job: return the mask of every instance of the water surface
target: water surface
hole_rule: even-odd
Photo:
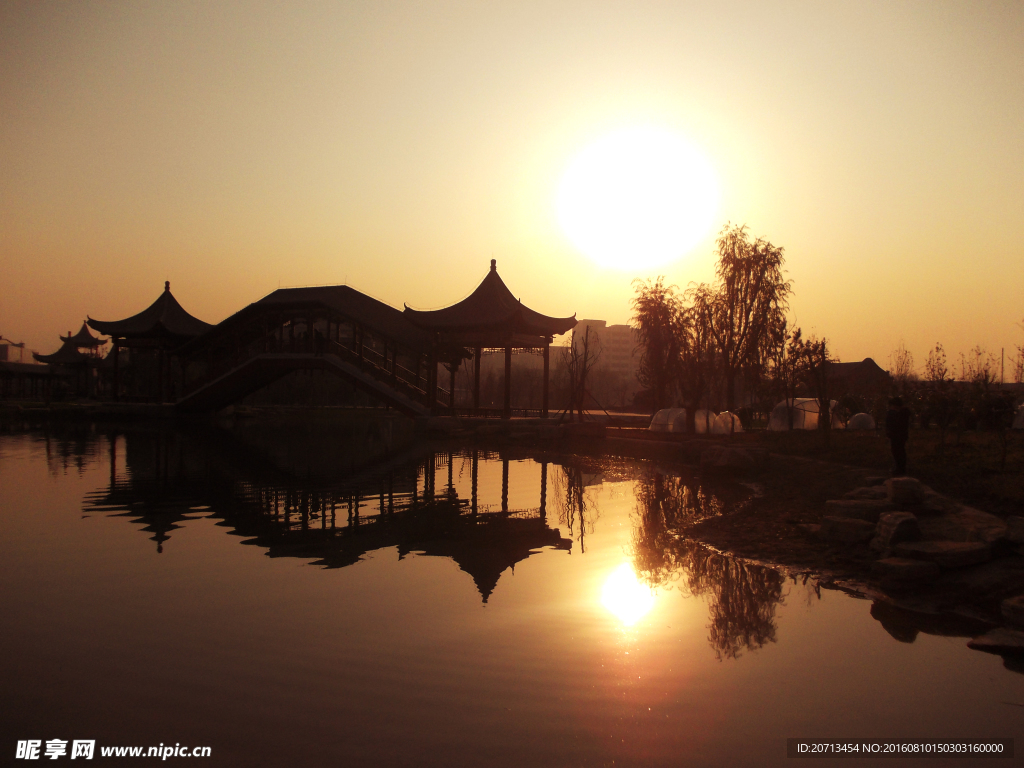
[[[785,738],[1014,738],[1024,721],[1024,679],[993,656],[968,650],[963,637],[927,634],[906,616],[837,591],[722,556],[678,535],[678,525],[689,518],[727,513],[750,493],[739,485],[709,486],[673,467],[622,460],[599,460],[509,445],[403,445],[385,424],[305,429],[251,425],[233,428],[84,427],[0,434],[0,474],[6,530],[0,541],[5,746],[12,751],[18,739],[95,739],[98,745],[211,745],[210,765],[785,765]]]

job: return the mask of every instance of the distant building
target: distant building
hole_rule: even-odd
[[[631,404],[633,397],[641,388],[637,378],[639,362],[638,342],[635,329],[627,325],[608,325],[605,320],[584,319],[579,321],[573,330],[572,343],[577,344],[588,332],[590,340],[597,339],[600,352],[592,374],[589,389],[604,407],[625,407]]]
[[[890,374],[876,364],[872,358],[866,358],[859,362],[834,362],[829,365],[829,376],[832,386],[837,387],[845,393],[863,396],[876,396],[883,395],[889,392],[892,386],[892,380]]]

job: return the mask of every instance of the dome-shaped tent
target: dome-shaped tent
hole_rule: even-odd
[[[694,425],[696,434],[710,434],[716,419],[716,414],[712,411],[705,409],[698,409],[695,413],[695,420]]]
[[[867,413],[858,413],[850,418],[846,426],[847,430],[874,430],[876,427],[876,423],[873,417]]]
[[[743,432],[743,428],[739,417],[734,413],[727,411],[723,411],[716,417],[712,427],[712,434],[719,435],[726,435]]]
[[[660,432],[685,432],[686,428],[686,410],[681,408],[661,409],[654,416],[649,426],[649,431]]]
[[[790,429],[789,412],[792,411],[792,429],[813,430],[818,429],[819,408],[817,398],[794,398],[787,401],[782,401],[774,407],[769,419],[768,429],[772,431],[786,431]],[[834,399],[830,403],[832,429],[842,429],[843,425],[835,411],[837,403]]]

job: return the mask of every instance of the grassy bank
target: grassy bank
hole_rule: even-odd
[[[908,472],[939,492],[990,512],[1001,515],[1015,514],[1024,515],[1024,432],[1018,430],[1005,433],[1002,439],[997,433],[968,431],[942,436],[938,430],[913,430],[908,443]],[[866,468],[880,474],[889,474],[892,464],[888,441],[882,434],[835,431],[831,436],[830,444],[826,449],[822,435],[815,432],[759,432],[743,436],[778,454],[798,456]]]

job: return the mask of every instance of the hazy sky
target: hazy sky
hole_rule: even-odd
[[[157,297],[167,279],[186,310],[213,323],[280,286],[346,283],[393,305],[431,308],[450,304],[473,290],[494,257],[507,284],[525,303],[547,314],[629,321],[632,278],[662,274],[680,286],[712,277],[713,231],[679,261],[644,274],[596,267],[567,240],[556,219],[555,200],[561,175],[578,151],[613,130],[645,125],[673,131],[701,149],[720,178],[719,225],[731,220],[786,248],[795,322],[830,339],[843,360],[873,356],[882,366],[902,338],[920,361],[937,340],[953,353],[981,343],[996,353],[1024,338],[1024,85],[1024,3],[764,2],[448,2],[54,3],[2,1],[0,11],[0,334],[48,353],[87,316],[115,320],[141,310]]]

